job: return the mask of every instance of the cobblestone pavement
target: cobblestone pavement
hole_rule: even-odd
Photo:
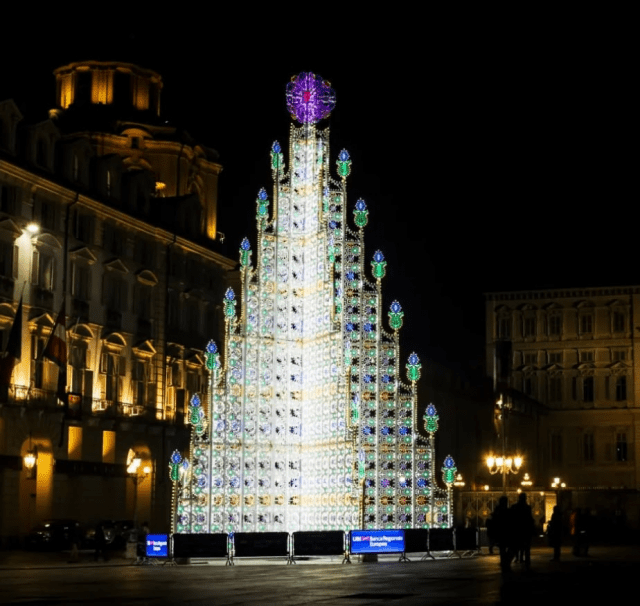
[[[234,567],[224,566],[224,562],[198,563],[182,566],[154,565],[136,566],[117,554],[106,562],[94,562],[92,552],[82,552],[77,563],[68,563],[70,553],[47,554],[24,552],[0,552],[0,603],[13,605],[24,604],[119,604],[137,606],[174,604],[205,605],[277,604],[284,606],[310,604],[359,606],[363,605],[486,604],[531,604],[551,600],[555,603],[582,601],[587,604],[625,594],[640,571],[640,550],[636,547],[594,547],[589,558],[574,558],[568,549],[564,550],[562,562],[550,562],[550,549],[533,549],[531,570],[527,571],[517,564],[507,577],[500,575],[497,556],[482,555],[464,559],[450,558],[422,561],[416,556],[409,562],[398,562],[396,558],[386,557],[375,563],[341,564],[341,558],[305,560],[288,567],[283,561],[239,560]]]

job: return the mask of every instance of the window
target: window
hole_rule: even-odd
[[[72,263],[72,292],[73,296],[83,301],[90,301],[90,278],[91,276],[89,267],[78,263]]]
[[[628,448],[627,437],[626,432],[616,432],[616,461],[621,462],[628,461]]]
[[[524,363],[527,364],[536,364],[537,360],[537,354],[535,353],[525,353],[524,356]]]
[[[589,350],[583,350],[581,351],[580,352],[580,362],[593,362],[594,358],[594,352]]]
[[[613,361],[624,361],[626,358],[626,351],[624,350],[614,350],[612,353],[612,357]]]
[[[154,259],[154,244],[138,237],[135,242],[134,253],[134,257],[137,262],[146,267],[153,267],[155,262]]]
[[[617,378],[616,383],[616,401],[627,401],[627,379],[624,375]]]
[[[87,345],[85,342],[78,340],[74,340],[70,352],[70,362],[72,369],[71,392],[91,396],[91,392],[87,393],[85,389],[85,372],[87,368]]]
[[[104,225],[103,236],[103,248],[107,251],[117,256],[122,255],[124,250],[125,234],[115,226],[108,223]]]
[[[121,385],[120,376],[124,374],[124,361],[119,354],[110,352],[103,352],[101,358],[101,363],[100,372],[105,375],[104,379],[105,385],[105,399],[111,401],[118,401],[120,398],[120,387]]]
[[[498,332],[497,337],[503,339],[511,339],[511,317],[500,317],[497,324]]]
[[[115,464],[115,455],[116,433],[115,431],[107,430],[103,430],[102,459],[103,463]]]
[[[562,352],[551,352],[553,353],[549,353],[549,363],[552,364],[561,364],[562,362]]]
[[[43,228],[51,230],[56,230],[56,209],[55,205],[51,202],[42,200],[40,205],[41,219],[41,224]]]
[[[6,185],[0,185],[0,211],[5,212],[9,214],[16,214],[16,188]]]
[[[583,434],[583,462],[593,462],[595,459],[595,449],[594,434],[590,432]]]
[[[53,291],[55,284],[55,259],[53,255],[44,251],[33,251],[32,281],[33,283],[43,289],[49,291]]]
[[[549,380],[549,400],[552,402],[560,402],[562,399],[562,377],[551,377]]]
[[[523,337],[534,337],[536,334],[536,317],[525,317],[523,321]]]
[[[625,332],[625,316],[623,312],[618,311],[614,311],[613,316],[613,332]]]
[[[584,314],[580,316],[580,334],[585,335],[593,333],[593,314]]]
[[[562,464],[562,435],[556,432],[551,434],[550,439],[550,447],[551,463],[557,465]]]
[[[583,402],[594,402],[594,377],[589,376],[583,378]]]
[[[557,336],[561,335],[562,331],[562,317],[559,313],[555,313],[549,316],[548,324],[549,336]]]
[[[104,303],[109,310],[118,312],[122,312],[128,310],[128,286],[123,276],[113,273],[105,275],[104,286]]]
[[[132,369],[132,375],[134,404],[138,406],[146,407],[154,405],[156,396],[155,389],[155,383],[153,375],[153,364],[151,360],[143,359],[134,359]]]
[[[78,212],[76,212],[72,223],[72,230],[75,238],[87,244],[93,243],[93,237],[94,227],[93,218],[89,215]]]
[[[18,269],[18,256],[19,248],[11,243],[9,242],[0,242],[0,276],[7,278],[16,278]]]

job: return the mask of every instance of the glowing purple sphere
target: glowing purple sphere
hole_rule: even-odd
[[[315,124],[322,119],[328,117],[335,106],[336,100],[335,93],[328,82],[310,72],[303,72],[297,76],[294,76],[286,89],[287,107],[293,118],[299,122]]]

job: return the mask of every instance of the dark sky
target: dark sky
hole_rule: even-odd
[[[33,119],[53,104],[53,68],[66,63],[84,59],[124,60],[157,70],[164,76],[163,114],[172,122],[187,129],[199,141],[219,151],[221,164],[219,230],[225,232],[233,257],[243,234],[255,242],[255,196],[261,185],[270,189],[269,150],[274,139],[286,145],[290,120],[283,95],[287,81],[301,71],[314,71],[332,83],[338,103],[329,121],[333,157],[346,147],[354,160],[348,189],[350,205],[363,196],[371,212],[366,230],[367,258],[379,247],[388,259],[384,307],[397,298],[406,312],[402,348],[459,368],[482,356],[484,336],[484,291],[635,283],[635,208],[637,187],[630,188],[632,162],[631,105],[632,73],[626,74],[623,43],[614,34],[562,20],[506,27],[473,18],[418,22],[409,15],[380,15],[378,26],[344,24],[336,4],[334,16],[318,11],[313,31],[302,18],[273,27],[253,17],[262,27],[249,31],[237,20],[192,20],[187,26],[166,14],[162,26],[144,21],[110,21],[84,28],[19,25],[2,37],[0,96],[22,101]]]

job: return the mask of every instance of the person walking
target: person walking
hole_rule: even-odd
[[[530,554],[531,544],[535,526],[530,505],[527,502],[527,497],[525,492],[519,494],[518,501],[510,509],[512,528],[511,557],[521,558],[528,570],[530,567]]]
[[[500,566],[503,574],[508,573],[510,569],[509,538],[510,534],[510,512],[508,506],[508,500],[506,496],[502,496],[499,500],[498,504],[492,513],[491,518],[491,525],[494,542],[498,545],[500,557]]]
[[[552,561],[559,561],[560,559],[561,545],[563,532],[562,515],[560,511],[560,506],[554,506],[552,515],[547,528],[547,533],[549,544],[553,549],[553,556]]]

